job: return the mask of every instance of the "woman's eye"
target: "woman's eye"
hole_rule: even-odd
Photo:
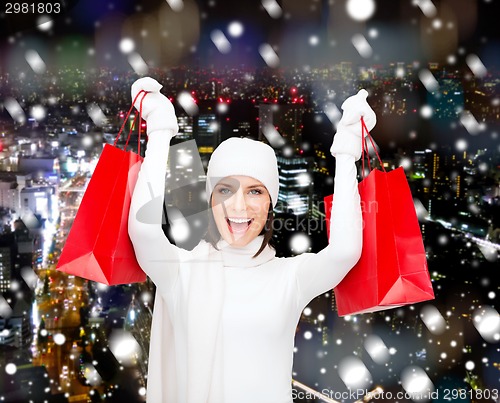
[[[258,189],[253,189],[249,192],[251,192],[251,194],[258,195],[262,194],[262,191]]]
[[[219,188],[219,193],[225,195],[229,194],[230,192],[231,191],[227,188]]]

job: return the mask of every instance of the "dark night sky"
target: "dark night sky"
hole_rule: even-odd
[[[184,0],[184,9],[178,13],[172,11],[165,0],[79,0],[67,14],[56,19],[53,28],[45,33],[35,29],[20,30],[2,23],[2,60],[6,57],[5,50],[11,52],[13,47],[41,41],[48,52],[64,43],[69,38],[84,42],[86,46],[94,46],[98,52],[96,56],[98,64],[102,52],[110,53],[114,62],[121,60],[116,41],[126,35],[134,37],[137,51],[159,65],[171,66],[196,60],[203,65],[264,65],[257,50],[260,43],[270,43],[278,52],[282,66],[290,67],[317,66],[332,64],[347,60],[355,63],[380,64],[397,61],[413,62],[445,61],[450,54],[461,56],[471,53],[477,53],[486,66],[491,68],[499,66],[500,44],[498,23],[495,19],[498,14],[498,0],[433,0],[437,10],[436,17],[428,17],[410,0],[399,1],[385,0],[375,1],[376,9],[371,18],[362,22],[353,20],[346,12],[346,0],[279,0],[283,13],[280,18],[271,18],[259,1],[199,0]],[[218,28],[227,35],[228,24],[233,21],[240,21],[246,29],[240,38],[230,38],[232,51],[224,55],[218,52],[210,39],[210,31]],[[365,59],[358,54],[350,40],[355,33],[364,34],[373,49],[373,56]],[[96,44],[100,31],[107,39],[103,45]],[[313,35],[320,42],[314,47],[308,42]],[[16,38],[16,43],[6,44],[8,36]],[[149,37],[140,37],[139,32],[148,31]],[[437,18],[443,25],[439,28],[434,27]],[[168,36],[161,35],[167,30]],[[184,46],[182,52],[177,48]]]

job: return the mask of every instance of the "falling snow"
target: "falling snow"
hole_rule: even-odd
[[[36,50],[31,49],[25,52],[25,58],[28,63],[34,72],[38,74],[43,74],[46,70],[46,65],[45,63]]]
[[[430,71],[426,69],[423,69],[419,71],[419,77],[426,90],[430,92],[436,91],[439,87],[439,86],[438,82]]]
[[[102,126],[105,124],[107,119],[104,113],[101,108],[97,104],[93,103],[87,105],[87,112],[89,116],[92,120],[96,126]]]
[[[485,128],[484,125],[478,123],[476,119],[470,111],[465,110],[461,112],[460,117],[460,122],[466,129],[471,135],[476,135]]]
[[[241,36],[244,32],[244,27],[242,23],[238,21],[232,21],[228,26],[228,31],[229,35],[235,38],[237,38]]]
[[[177,100],[182,107],[186,112],[187,113],[192,116],[197,114],[198,112],[198,107],[195,102],[192,96],[188,92],[184,91],[180,93],[179,94]]]
[[[402,371],[401,377],[402,381],[402,385],[406,392],[415,399],[422,399],[426,395],[428,396],[434,389],[432,382],[425,371],[421,368],[416,366],[409,366]]]
[[[233,13],[221,0],[207,2],[203,10],[181,0],[166,0],[160,13],[153,13],[144,5],[135,5],[135,14],[122,25],[114,27],[103,13],[88,20],[94,32],[90,40],[68,36],[67,41],[54,40],[67,23],[77,29],[76,18],[51,19],[45,15],[34,20],[33,32],[21,31],[6,36],[2,68],[2,83],[1,111],[6,125],[0,127],[2,164],[9,163],[11,149],[35,156],[45,151],[33,141],[33,150],[20,134],[9,144],[10,132],[19,128],[28,132],[47,127],[52,145],[67,139],[78,142],[79,156],[72,145],[58,156],[62,172],[71,160],[80,171],[104,141],[92,131],[116,133],[117,116],[127,108],[129,83],[145,74],[158,77],[183,120],[179,142],[193,135],[189,130],[205,119],[206,131],[220,135],[225,131],[266,141],[284,158],[297,158],[298,150],[315,159],[311,169],[294,176],[294,186],[306,189],[326,185],[331,194],[335,164],[328,161],[329,141],[342,115],[339,108],[346,97],[363,87],[367,88],[379,122],[372,132],[389,170],[402,165],[414,192],[414,206],[424,238],[436,300],[376,313],[337,318],[333,292],[316,298],[303,310],[297,331],[293,376],[319,391],[323,387],[336,391],[361,388],[367,391],[379,386],[388,390],[402,390],[417,398],[454,381],[456,389],[489,388],[498,385],[500,322],[497,303],[498,291],[493,272],[483,269],[499,262],[497,160],[491,157],[491,150],[498,152],[498,123],[490,116],[497,116],[500,99],[493,88],[497,72],[491,48],[498,38],[476,25],[482,36],[467,38],[469,12],[454,18],[455,9],[447,11],[431,0],[410,0],[393,12],[402,32],[426,34],[420,48],[393,33],[390,18],[382,22],[377,18],[385,14],[382,2],[355,0],[317,4],[263,0],[252,7],[266,25],[264,30],[252,20],[250,5],[246,14]],[[80,305],[72,302],[67,286],[60,298],[54,291],[34,309],[16,305],[16,300],[43,288],[46,271],[23,266],[0,300],[0,316],[9,319],[58,300],[43,317],[45,325],[35,321],[33,366],[43,362],[50,349],[63,352],[64,359],[49,371],[45,394],[56,390],[71,398],[68,385],[78,379],[94,399],[104,389],[107,397],[118,396],[121,389],[143,402],[146,395],[146,384],[118,385],[105,376],[104,363],[117,361],[120,374],[148,366],[142,339],[134,332],[126,331],[121,318],[107,317],[120,297],[127,301],[126,320],[141,323],[140,309],[153,310],[154,290],[124,286],[126,298],[116,296],[117,288],[99,284],[89,285],[85,293],[95,293],[88,318],[114,328],[106,338],[96,325],[75,326],[83,339],[77,343],[62,327],[64,311],[80,316]],[[168,206],[169,236],[180,245],[202,229],[204,217],[190,217],[179,208]],[[292,232],[280,245],[290,256],[317,250],[319,228]],[[271,104],[276,117],[286,108],[308,111],[292,125],[263,117],[257,107]],[[0,360],[0,369],[6,379],[14,379],[29,365],[13,353]],[[203,163],[181,149],[175,162],[183,172],[192,169],[192,177],[204,176]],[[50,222],[33,208],[18,214],[28,231],[34,234]],[[234,117],[235,103],[249,101],[254,114],[248,127]],[[183,66],[191,55],[198,63],[194,73]],[[344,15],[345,33],[337,31],[336,15]],[[122,12],[119,2],[105,4],[106,11]],[[311,212],[310,222],[325,215],[320,206]],[[267,67],[269,74],[250,69],[252,57],[260,67]],[[62,61],[74,57],[77,68],[66,70]],[[8,329],[1,329],[0,338],[19,337]],[[203,189],[191,199],[207,203]],[[313,139],[302,139],[297,133],[315,132]],[[113,294],[113,303],[104,304],[106,294]],[[146,324],[139,334],[146,336],[150,328]],[[488,7],[493,1],[483,0],[480,7]],[[294,217],[298,210],[290,207],[288,214]],[[447,153],[439,153],[442,144],[448,147]],[[302,30],[301,20],[312,22]],[[232,62],[244,71],[229,68]],[[295,196],[289,204],[302,202]],[[125,74],[115,67],[122,63]],[[58,155],[57,144],[50,151]],[[205,103],[213,109],[207,114]]]
[[[7,98],[4,103],[4,105],[8,112],[12,118],[14,120],[21,124],[24,124],[26,120],[25,114],[22,108],[18,102],[13,98]]]
[[[40,121],[44,120],[46,116],[46,109],[41,105],[35,105],[31,108],[30,112],[31,118],[32,116],[35,120]]]
[[[437,10],[432,0],[413,0],[412,3],[420,8],[422,12],[426,17],[431,18],[435,16],[437,12]]]
[[[38,29],[43,32],[46,32],[51,30],[53,26],[53,21],[49,16],[45,15],[42,15],[38,17],[37,22],[36,24]]]
[[[210,36],[212,41],[221,54],[225,54],[230,52],[231,50],[231,44],[227,38],[222,31],[218,30],[215,30],[211,32]]]
[[[271,17],[276,19],[281,17],[283,13],[281,6],[278,4],[276,0],[262,0],[262,5]]]
[[[124,38],[120,41],[119,46],[119,48],[122,53],[127,54],[131,53],[135,48],[135,44],[132,38]]]
[[[374,14],[376,7],[374,0],[348,0],[346,3],[346,9],[347,13],[353,20],[358,21],[363,21],[367,20]]]
[[[343,359],[339,364],[339,368],[338,372],[340,377],[346,386],[350,389],[365,389],[371,384],[372,378],[370,373],[361,359],[353,356],[350,356]]]
[[[368,58],[372,56],[373,52],[372,48],[368,41],[366,39],[362,34],[356,34],[352,37],[351,41],[353,45],[358,52],[360,56],[364,58]]]
[[[279,58],[275,51],[274,50],[269,44],[266,43],[259,46],[259,54],[261,55],[263,59],[269,67],[277,67],[279,64]]]
[[[431,118],[434,112],[432,107],[428,105],[423,105],[420,110],[420,116],[421,114],[422,118],[427,119]]]
[[[281,148],[284,144],[285,146],[286,141],[280,134],[273,125],[269,124],[265,124],[262,129],[262,131],[264,135],[271,145],[275,148]]]
[[[487,70],[480,58],[476,55],[475,54],[471,54],[466,57],[466,62],[469,67],[475,76],[480,78],[484,77],[487,73]]]
[[[136,73],[140,76],[146,75],[148,73],[149,69],[148,65],[147,64],[139,53],[136,52],[132,52],[128,55],[127,59],[130,65]]]

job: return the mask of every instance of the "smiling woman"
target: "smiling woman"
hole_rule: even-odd
[[[245,246],[252,240],[260,235],[266,223],[269,213],[269,208],[271,204],[269,193],[264,185],[259,181],[249,176],[230,176],[225,178],[217,184],[213,193],[211,201],[212,211],[217,229],[220,235],[225,241],[234,246]]]
[[[157,286],[150,343],[147,401],[151,403],[252,403],[257,402],[292,403],[292,373],[295,330],[302,311],[311,299],[335,287],[360,258],[362,243],[362,228],[360,200],[357,186],[355,160],[361,156],[360,119],[363,115],[370,130],[375,124],[375,115],[366,102],[367,91],[362,91],[344,103],[344,116],[340,122],[331,151],[336,158],[335,201],[331,214],[330,244],[319,253],[305,253],[289,258],[277,258],[275,249],[271,245],[273,210],[278,201],[279,179],[276,155],[273,149],[265,143],[245,138],[231,138],[222,142],[211,155],[207,172],[206,194],[208,203],[209,227],[207,236],[190,252],[169,243],[161,228],[163,195],[170,140],[177,134],[178,128],[173,106],[159,91],[161,85],[151,78],[142,78],[132,85],[132,99],[142,90],[146,91],[142,104],[143,117],[147,122],[148,140],[146,153],[133,194],[129,217],[129,232],[139,264]],[[147,217],[137,213],[147,204]]]
[[[272,148],[263,143],[245,138],[230,138],[220,144],[212,154],[207,171],[207,178],[206,191],[211,211],[209,215],[209,226],[205,240],[217,249],[217,243],[221,238],[229,244],[235,247],[243,247],[261,235],[262,243],[254,256],[258,256],[270,242],[272,237],[272,231],[273,209],[277,203],[279,184],[276,156]]]

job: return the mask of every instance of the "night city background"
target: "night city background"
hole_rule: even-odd
[[[162,93],[172,99],[181,129],[172,146],[184,155],[167,177],[166,211],[183,218],[188,230],[182,240],[166,225],[165,234],[179,245],[190,249],[200,240],[191,220],[205,211],[203,173],[212,151],[221,141],[236,135],[265,141],[275,147],[281,175],[279,202],[275,210],[276,226],[274,241],[279,257],[320,250],[327,244],[323,197],[332,193],[335,162],[329,152],[343,100],[364,87],[369,93],[368,101],[379,119],[372,133],[387,170],[403,166],[414,197],[436,300],[375,313],[338,317],[333,292],[315,298],[304,311],[297,329],[293,376],[295,390],[305,392],[294,401],[371,401],[370,395],[349,396],[347,391],[384,392],[387,401],[500,401],[500,317],[498,312],[500,229],[500,49],[498,0],[269,0],[240,2],[223,0],[84,0],[67,2],[59,15],[25,14],[4,2],[0,17],[0,402],[145,402],[148,349],[154,291],[152,282],[109,287],[54,270],[103,144],[113,142],[131,104],[130,85],[141,76],[151,76],[163,84]],[[427,388],[439,393],[429,400],[395,397],[398,392],[416,393]],[[184,186],[174,185],[175,178],[189,179]],[[133,136],[128,149],[137,149],[137,136]],[[323,395],[313,400],[311,389]],[[128,134],[132,120],[124,124]],[[196,161],[195,169],[184,161]]]

